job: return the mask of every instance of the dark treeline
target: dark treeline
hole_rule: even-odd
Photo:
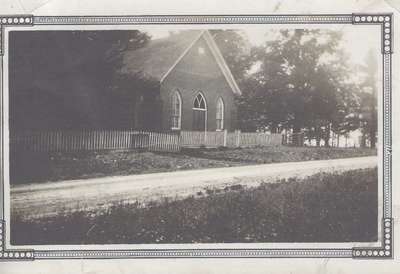
[[[116,73],[121,65],[122,54],[125,50],[138,48],[144,46],[150,38],[147,34],[137,31],[38,31],[33,32],[10,32],[10,124],[11,130],[31,129],[41,129],[112,128],[129,127],[135,113],[130,113],[139,89],[152,90],[154,83],[150,83],[136,79],[126,79]]]

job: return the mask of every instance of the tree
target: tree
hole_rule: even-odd
[[[273,132],[280,128],[284,128],[295,132],[305,131],[308,137],[318,140],[325,139],[325,146],[329,145],[330,134],[332,130],[339,130],[341,122],[346,115],[352,99],[348,76],[348,68],[344,52],[340,50],[341,32],[326,30],[313,30],[298,29],[274,31],[268,35],[274,37],[260,47],[252,49],[252,61],[259,66],[258,71],[251,75],[252,81],[258,83],[252,92],[245,95],[242,100],[246,102],[247,108],[253,111],[252,117],[264,117],[258,126],[266,126]]]
[[[237,82],[240,87],[243,88],[245,87],[243,83],[247,76],[247,72],[251,66],[251,62],[249,53],[251,47],[246,35],[243,31],[226,29],[228,30],[209,30],[219,48],[226,62]]]
[[[353,90],[352,94],[355,98],[354,103],[350,108],[349,114],[344,119],[342,126],[347,132],[357,129],[361,131],[361,147],[366,147],[368,139],[372,149],[376,146],[377,122],[377,93],[376,89],[377,73],[377,63],[375,51],[371,48],[367,53],[364,63],[365,64],[357,65],[352,69],[357,72],[352,74],[358,76],[356,80],[353,84],[352,90]]]
[[[369,50],[367,54],[364,66],[360,66],[360,70],[364,73],[364,79],[361,84],[360,101],[360,113],[361,129],[363,134],[364,140],[368,138],[370,142],[370,147],[373,148],[376,146],[377,122],[377,93],[376,89],[377,69],[378,69],[376,57],[373,50]]]
[[[123,88],[124,83],[117,80],[115,72],[121,64],[122,53],[126,50],[139,48],[144,46],[150,38],[147,34],[136,30],[130,31],[116,31],[56,31],[14,32],[10,33],[10,63],[10,125],[12,130],[28,129],[83,128],[118,127],[119,108],[114,107],[119,102],[125,102],[131,94],[120,92]]]

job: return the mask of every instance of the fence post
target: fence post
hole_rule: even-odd
[[[226,147],[227,145],[227,132],[228,134],[227,129],[224,130],[223,142],[223,146]]]
[[[241,131],[240,130],[236,130],[236,147],[240,147],[240,143]]]

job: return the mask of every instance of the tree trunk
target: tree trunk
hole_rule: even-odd
[[[361,137],[360,147],[363,148],[367,147],[366,146],[366,137],[364,133],[363,133]]]
[[[302,130],[301,129],[300,127],[295,125],[294,127],[293,125],[293,133],[298,133]]]
[[[329,146],[330,134],[331,128],[329,124],[326,128],[326,130],[324,138],[325,143],[324,144],[325,147],[329,147],[330,145]]]
[[[329,140],[330,138],[329,137],[325,137],[324,140],[324,147],[330,147]]]
[[[337,140],[336,147],[339,147],[340,137],[339,133],[338,135],[337,133]]]
[[[375,148],[376,144],[376,134],[375,130],[371,130],[370,133],[370,146],[371,148]]]

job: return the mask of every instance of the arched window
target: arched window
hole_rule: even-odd
[[[193,108],[196,109],[202,110],[206,110],[206,103],[204,98],[202,94],[203,93],[200,93],[195,97],[194,104]]]
[[[219,130],[223,130],[224,128],[224,103],[221,97],[219,99],[218,97],[216,108],[216,129]]]
[[[174,129],[181,129],[181,120],[182,106],[182,102],[181,97],[178,91],[176,91],[172,96],[172,102],[171,124],[171,128]]]

